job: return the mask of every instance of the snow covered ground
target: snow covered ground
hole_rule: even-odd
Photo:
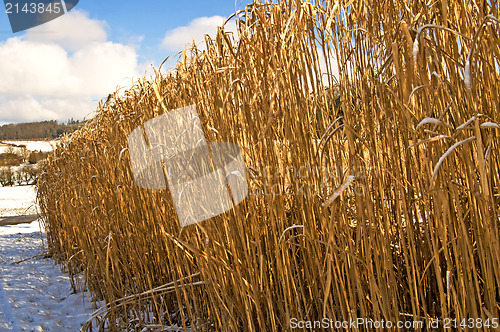
[[[33,186],[14,186],[10,187],[0,187],[0,217],[9,216],[21,215],[36,214],[35,196],[36,194]],[[1,235],[1,229],[0,232]]]
[[[46,250],[45,236],[37,220],[31,223],[6,226],[0,226],[0,332],[7,331],[78,331],[82,325],[90,316],[93,309],[90,304],[88,297],[83,297],[82,293],[73,294],[68,277],[65,273],[61,272],[60,267],[55,265],[53,260],[46,258],[44,254]],[[21,187],[0,187],[0,216],[10,216],[18,214],[27,214],[36,212],[34,201],[35,190],[30,185]]]
[[[54,146],[55,146],[56,141],[52,140],[54,141],[3,141],[3,143],[11,143],[17,145],[25,145],[28,150],[31,151],[38,151],[47,152],[52,151]],[[0,153],[4,153],[8,148],[7,146],[0,146]]]

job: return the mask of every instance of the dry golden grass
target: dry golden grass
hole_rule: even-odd
[[[375,1],[310,2],[286,1],[274,4],[254,3],[238,14],[239,36],[237,41],[220,30],[215,39],[206,38],[207,51],[187,50],[174,73],[140,81],[121,98],[114,94],[101,104],[96,117],[60,145],[46,164],[38,183],[38,195],[51,252],[75,276],[82,271],[95,300],[104,299],[109,306],[95,317],[112,330],[157,328],[174,323],[201,331],[287,331],[291,317],[301,320],[368,318],[389,321],[432,318],[492,318],[500,316],[499,170],[499,132],[493,123],[500,122],[500,50],[498,1],[478,2],[448,1]],[[154,116],[195,103],[208,141],[231,141],[242,147],[251,193],[241,205],[219,217],[180,229],[168,190],[143,190],[134,184],[127,147],[129,132]],[[293,176],[293,167],[304,166],[302,174]],[[338,83],[331,74],[339,70]]]

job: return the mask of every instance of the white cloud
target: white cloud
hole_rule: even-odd
[[[48,23],[49,27],[37,32],[28,32],[26,36],[11,38],[0,44],[0,97],[0,123],[7,122],[50,120],[66,120],[71,117],[80,119],[95,111],[98,100],[115,91],[117,87],[130,86],[131,78],[140,76],[135,45],[127,45],[106,41],[105,23],[88,18],[84,13],[73,11],[68,14]],[[83,34],[83,30],[88,31],[88,35]],[[66,21],[58,22],[67,16]],[[42,33],[41,31],[51,31],[55,32]]]
[[[64,121],[70,118],[81,119],[85,117],[89,119],[98,105],[98,101],[83,97],[71,98],[44,98],[38,99],[31,95],[21,95],[23,96],[4,97],[0,98],[1,111],[0,115],[1,123],[20,122],[28,122],[50,120],[55,120]]]
[[[125,45],[109,42],[94,45],[80,50],[73,54],[70,60],[72,68],[72,72],[74,76],[79,78],[79,82],[78,89],[90,95],[97,96],[102,96],[114,91],[119,86],[123,86],[123,81],[133,77],[139,77],[137,65],[137,55],[133,47]]]
[[[26,38],[28,41],[39,42],[47,44],[53,43],[59,45],[68,50],[73,51],[84,48],[93,43],[100,43],[105,42],[107,38],[107,34],[105,29],[108,25],[103,21],[95,20],[89,18],[87,13],[78,10],[74,10],[56,19],[28,30],[26,33]]]
[[[222,25],[225,22],[226,18],[219,16],[212,16],[210,17],[202,17],[194,19],[186,26],[182,26],[174,29],[167,32],[162,42],[162,47],[171,51],[179,51],[183,49],[188,45],[192,44],[193,40],[199,48],[204,48],[205,33],[213,37],[214,37],[217,31],[217,27]],[[235,32],[237,31],[235,22],[232,20],[225,25],[225,30]]]
[[[50,44],[45,44],[25,41],[16,37],[8,39],[5,43],[0,43],[0,75],[3,79],[0,82],[0,94],[10,95],[25,94],[48,95],[56,95],[61,92],[61,88],[75,85],[76,78],[70,74],[71,68],[70,62],[66,51],[61,46]]]
[[[29,94],[54,97],[62,95],[67,96],[101,96],[113,91],[123,78],[138,76],[137,69],[137,55],[133,47],[110,42],[94,43],[77,51],[71,55],[58,45],[26,41],[19,38],[11,38],[4,43],[0,43],[0,77],[4,78],[0,83],[0,94],[12,95]]]

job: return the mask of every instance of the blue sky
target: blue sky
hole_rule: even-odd
[[[143,76],[150,63],[156,67],[168,56],[174,56],[194,39],[198,42],[202,41],[204,32],[213,35],[219,25],[237,9],[242,9],[252,0],[224,1],[165,1],[156,0],[144,2],[140,1],[90,0],[80,0],[77,6],[67,14],[43,25],[22,32],[12,33],[7,15],[3,9],[0,15],[0,118],[0,124],[29,121],[52,120],[64,121],[70,118],[90,118],[99,100],[117,88],[130,85],[131,79]],[[234,23],[227,28],[235,30]]]
[[[125,43],[138,37],[142,37],[140,54],[145,58],[154,57],[156,61],[163,60],[167,54],[167,50],[158,47],[161,43],[166,32],[181,26],[186,26],[193,20],[200,17],[222,16],[227,17],[237,9],[243,8],[248,3],[253,1],[239,1],[235,2],[230,0],[206,1],[195,0],[181,1],[164,0],[142,1],[112,1],[80,0],[77,9],[83,10],[89,13],[91,18],[105,21],[110,25],[109,35],[110,39],[118,42]]]

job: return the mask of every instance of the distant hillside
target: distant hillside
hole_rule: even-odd
[[[4,125],[0,127],[0,140],[15,140],[19,139],[22,140],[45,139],[53,139],[65,134],[71,133],[81,127],[85,123],[82,121],[70,119],[67,123],[63,123],[59,124],[56,120],[37,122],[10,124]]]

